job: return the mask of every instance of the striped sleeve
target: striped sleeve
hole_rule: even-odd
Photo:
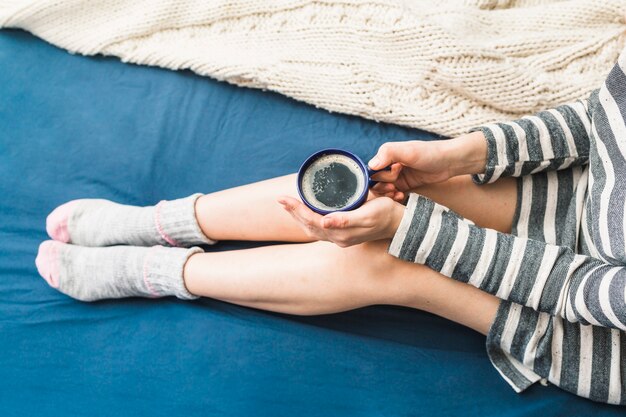
[[[590,176],[588,192],[590,196],[587,203],[589,228],[598,257],[612,263],[626,264],[626,71],[626,52],[624,52],[597,93],[591,96],[593,142],[590,151],[589,166]]]
[[[473,175],[473,181],[478,184],[491,183],[501,177],[526,175],[548,170],[557,170],[588,163],[591,123],[587,101],[578,101],[573,103],[564,105],[510,122],[490,124],[474,128],[469,131],[482,131],[487,141],[487,160],[484,173]]]
[[[518,237],[479,227],[443,206],[413,192],[410,197],[401,223],[389,247],[390,254],[406,261],[423,264],[449,277],[472,285],[496,296],[555,316],[561,316],[568,321],[626,330],[626,268],[605,263],[598,259],[574,253],[571,249],[535,240]]]

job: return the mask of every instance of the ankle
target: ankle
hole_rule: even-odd
[[[159,234],[167,243],[173,246],[186,246],[202,244],[214,244],[216,242],[208,237],[209,235],[204,232],[198,218],[197,211],[198,203],[204,196],[198,193],[184,198],[159,202],[155,207],[154,221]]]
[[[201,262],[200,257],[200,253],[195,253],[189,256],[183,267],[182,280],[184,286],[188,292],[194,296],[202,296],[201,286],[196,278],[199,276],[198,272]]]
[[[211,202],[211,198],[210,194],[205,194],[196,199],[194,206],[194,215],[198,226],[200,230],[207,240],[213,241],[215,235],[213,229],[210,227],[216,223],[210,219],[210,214],[214,211],[210,208]]]

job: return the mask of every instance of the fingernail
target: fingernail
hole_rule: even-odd
[[[371,168],[375,168],[380,162],[379,158],[376,156],[375,155],[368,163],[368,164]]]

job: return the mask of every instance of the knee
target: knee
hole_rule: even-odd
[[[389,260],[394,259],[387,251],[390,244],[390,239],[384,239],[375,241],[365,242],[359,245],[355,245],[352,249],[353,253],[352,255],[356,257],[361,257],[361,259],[375,258],[379,262],[385,262],[385,260]],[[351,248],[345,248],[349,250]]]
[[[395,272],[399,263],[403,262],[387,253],[390,240],[381,240],[368,242],[346,248],[336,248],[334,263],[341,277],[352,282],[355,291],[359,291],[372,299],[372,304],[384,304],[387,299],[386,295],[391,289],[396,287],[395,283],[397,276]]]
[[[337,247],[336,255],[336,260],[339,264],[351,269],[355,269],[363,272],[375,272],[384,270],[386,265],[395,258],[386,252],[390,242],[389,240],[379,240],[377,241],[365,242],[360,244],[344,248]]]

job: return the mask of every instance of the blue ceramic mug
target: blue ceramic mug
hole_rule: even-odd
[[[307,158],[299,169],[297,180],[297,187],[301,200],[312,210],[323,215],[337,211],[347,211],[355,209],[362,205],[367,199],[369,188],[377,182],[370,178],[375,173],[380,171],[371,170],[359,157],[352,153],[341,149],[328,148],[317,152]]]

